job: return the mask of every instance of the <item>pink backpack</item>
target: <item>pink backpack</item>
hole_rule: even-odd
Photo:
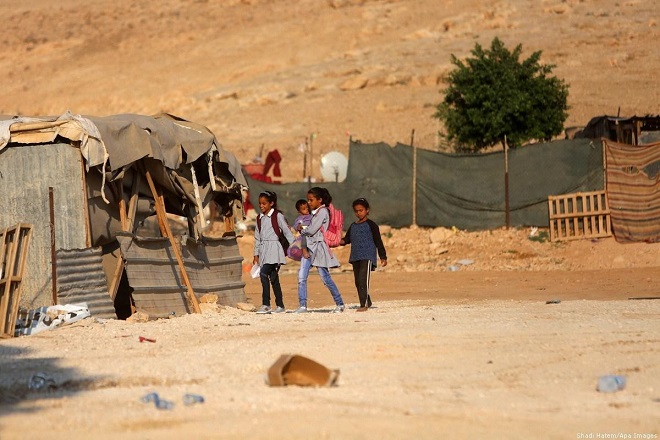
[[[325,243],[331,248],[338,247],[342,236],[344,221],[344,216],[341,210],[335,208],[333,204],[331,204],[327,207],[330,217],[329,224],[327,230],[323,229],[322,230]]]

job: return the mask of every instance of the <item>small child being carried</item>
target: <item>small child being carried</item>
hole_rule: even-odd
[[[292,226],[295,231],[298,231],[298,227],[300,224],[303,230],[311,223],[312,216],[310,212],[308,202],[304,199],[299,199],[295,205],[296,209],[299,214]],[[307,247],[306,238],[302,233],[296,239],[289,255],[292,259],[299,260],[301,258],[294,254],[296,244],[300,247],[302,257],[308,259],[309,259],[309,252]]]

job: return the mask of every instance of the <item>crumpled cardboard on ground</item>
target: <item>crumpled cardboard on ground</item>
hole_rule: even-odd
[[[310,359],[299,355],[285,354],[280,356],[274,364],[269,368],[266,380],[267,384],[271,386],[285,386],[289,385],[310,386],[335,386],[339,376],[339,369],[329,369],[322,365]]]

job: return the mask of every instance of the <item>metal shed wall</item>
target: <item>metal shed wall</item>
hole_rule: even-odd
[[[121,245],[121,253],[126,262],[126,271],[136,308],[147,313],[154,318],[191,313],[186,298],[186,288],[182,279],[174,253],[167,238],[141,238],[119,233],[117,238]],[[178,244],[190,282],[197,297],[210,293],[218,295],[218,304],[233,305],[245,301],[244,288],[245,284],[242,280],[242,260],[235,237],[213,239],[204,237],[203,241],[188,240],[185,246]]]
[[[113,302],[108,293],[108,285],[103,267],[102,247],[84,249],[66,250],[58,250],[56,255],[57,263],[57,292],[59,304],[65,304],[86,303],[92,316],[109,319],[116,319],[116,315]]]
[[[86,204],[83,188],[83,175],[82,160],[79,149],[68,144],[52,144],[26,145],[10,145],[0,151],[0,226],[5,227],[21,222],[33,224],[32,238],[28,252],[22,287],[21,307],[34,308],[52,304],[51,252],[49,200],[49,187],[54,187],[55,249],[79,249],[87,247]]]
[[[200,243],[189,239],[182,249],[182,255],[187,272],[196,294],[200,296],[208,293],[218,295],[218,304],[231,305],[245,301],[244,287],[245,283],[242,279],[242,264],[243,258],[240,254],[237,242],[235,237],[217,238],[204,237]]]

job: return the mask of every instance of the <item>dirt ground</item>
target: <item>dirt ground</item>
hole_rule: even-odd
[[[90,318],[38,335],[0,341],[0,439],[46,438],[143,439],[374,439],[500,438],[504,439],[657,438],[660,433],[660,299],[660,259],[659,244],[619,244],[612,238],[561,243],[542,242],[527,228],[477,232],[457,231],[443,228],[383,230],[390,264],[373,275],[372,290],[375,307],[366,313],[355,313],[357,298],[346,262],[347,248],[338,251],[343,268],[332,273],[349,307],[343,314],[329,314],[333,302],[314,271],[310,283],[310,313],[262,316],[232,308],[143,323]],[[348,137],[368,142],[410,143],[422,148],[443,150],[434,114],[453,55],[464,58],[477,42],[487,47],[496,35],[510,48],[522,43],[524,58],[541,49],[541,62],[557,65],[553,73],[570,84],[568,126],[585,125],[594,115],[658,115],[660,98],[657,2],[632,0],[446,0],[163,0],[157,3],[128,0],[27,0],[0,3],[4,26],[0,56],[0,71],[5,76],[1,114],[33,116],[72,113],[86,115],[167,112],[209,126],[225,149],[246,163],[276,147],[282,155],[283,182],[303,177],[302,144],[312,148],[311,176],[320,179],[319,160],[328,151],[348,152]],[[268,367],[283,353],[301,354],[341,372],[336,388],[268,387],[263,380]],[[291,263],[281,270],[287,308],[296,307],[296,266]],[[596,392],[597,379],[606,373],[626,376],[626,389],[615,393]],[[41,371],[53,380],[50,391],[29,390],[28,379]],[[260,304],[260,285],[246,276],[246,295],[251,304]],[[175,406],[161,410],[141,399],[152,391]],[[186,392],[204,396],[203,404],[183,405]],[[240,238],[242,256],[250,259],[251,236]]]
[[[55,434],[75,438],[123,438],[294,439],[507,438],[657,438],[660,428],[657,415],[660,408],[660,299],[657,281],[660,273],[656,244],[620,245],[606,238],[599,249],[626,247],[628,259],[652,250],[656,265],[572,270],[467,270],[408,271],[394,256],[390,265],[374,273],[371,289],[375,307],[365,313],[356,313],[357,297],[343,248],[340,252],[343,268],[332,272],[349,308],[342,314],[330,314],[334,304],[315,271],[310,276],[309,314],[258,315],[231,307],[172,319],[139,323],[89,318],[45,333],[0,341],[0,438],[5,439],[41,438]],[[300,354],[340,372],[337,386],[316,388],[266,386],[266,370],[283,354]],[[296,262],[283,267],[281,280],[286,308],[296,308]],[[626,376],[626,388],[614,394],[596,391],[597,378],[608,373]],[[54,380],[50,391],[29,390],[29,377],[41,371]],[[497,243],[511,231],[495,231],[487,244],[482,236],[482,256],[497,255]],[[245,275],[248,302],[261,304],[261,284]],[[580,263],[580,242],[564,243],[568,264]],[[154,392],[175,406],[161,410],[141,399]],[[187,392],[203,396],[205,402],[188,406],[182,401]],[[240,238],[242,255],[249,257],[253,237]],[[530,266],[542,266],[542,257],[528,257]],[[617,260],[616,251],[598,261]],[[140,336],[156,341],[140,343]]]

